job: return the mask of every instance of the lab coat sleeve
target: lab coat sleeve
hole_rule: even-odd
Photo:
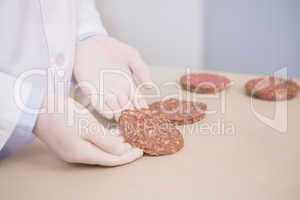
[[[28,112],[21,107],[32,108],[34,107],[39,108],[43,99],[43,96],[41,92],[36,90],[32,87],[32,83],[28,82],[22,82],[21,87],[17,89],[17,80],[15,77],[3,72],[0,72],[0,96],[1,100],[0,105],[0,159],[5,157],[14,152],[32,140],[32,131],[34,127],[38,114],[37,112]]]
[[[94,35],[99,34],[108,35],[106,30],[105,29],[101,20],[99,12],[97,10],[96,5],[94,0],[77,0],[77,26],[78,32],[77,34],[78,40],[83,40]]]

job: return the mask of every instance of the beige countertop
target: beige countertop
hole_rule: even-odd
[[[202,95],[196,95],[197,100],[208,104],[209,109],[217,111],[207,115],[206,119],[196,124],[180,128],[185,137],[185,146],[183,150],[173,156],[155,157],[145,157],[131,164],[113,168],[66,164],[58,159],[37,140],[16,155],[0,162],[0,199],[7,200],[20,199],[37,200],[64,199],[98,199],[163,200],[201,199],[206,200],[299,200],[300,196],[300,96],[288,102],[286,116],[284,102],[277,104],[270,102],[254,100],[252,110],[250,105],[251,101],[243,92],[243,86],[249,75],[227,74],[234,82],[233,86],[224,93],[219,98]],[[167,69],[155,69],[153,73],[155,80],[160,86],[163,95],[172,95],[178,92],[175,86],[164,82],[176,80],[184,71],[171,68]],[[269,117],[275,114],[280,118],[276,121],[271,121],[261,116]],[[280,132],[279,128],[284,128],[285,118],[287,122],[286,131]]]

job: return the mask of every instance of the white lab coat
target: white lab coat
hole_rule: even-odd
[[[0,111],[0,157],[13,151],[25,144],[31,139],[31,133],[37,117],[37,113],[26,113],[16,102],[16,95],[15,90],[19,80],[22,75],[29,70],[46,70],[51,67],[64,72],[63,78],[67,83],[71,79],[76,42],[96,34],[107,34],[100,20],[99,14],[96,9],[94,0],[1,0],[0,5]],[[39,108],[45,95],[47,75],[39,77],[35,75],[25,81],[21,88],[20,102],[31,108]]]

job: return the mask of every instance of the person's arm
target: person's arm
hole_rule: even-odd
[[[59,157],[63,160],[70,163],[77,163],[108,166],[115,166],[127,164],[143,156],[143,151],[139,149],[135,148],[128,144],[117,130],[109,130],[104,128],[90,112],[71,98],[68,98],[55,96],[55,102],[48,101],[54,97],[45,97],[42,108],[46,108],[50,106],[48,105],[54,103],[59,99],[63,101],[67,107],[64,113],[49,113],[47,112],[39,115],[33,133],[42,141]],[[72,116],[72,117],[66,119],[66,116]]]
[[[150,73],[148,68],[139,54],[138,51],[133,48],[110,37],[98,35],[96,35],[78,43],[76,50],[76,56],[74,68],[74,76],[85,96],[89,98],[89,104],[100,114],[106,118],[118,120],[121,112],[126,109],[137,108],[144,108],[148,106],[138,91],[137,85],[152,81],[151,80]]]
[[[96,8],[95,1],[93,0],[77,0],[77,31],[77,39],[81,41],[87,38],[98,34],[107,36],[108,34],[101,20],[100,15],[97,10]]]
[[[136,100],[134,96],[136,86],[134,82],[138,84],[151,81],[150,71],[137,50],[109,36],[102,24],[99,13],[98,14],[94,0],[78,0],[78,40],[74,70],[74,76],[77,82],[86,81],[88,80],[90,84],[94,85],[98,93],[96,96],[90,93],[86,88],[82,88],[85,96],[89,97],[90,104],[103,116],[110,119],[118,119],[120,112],[125,109],[134,106],[139,107],[143,107],[147,106],[143,99]],[[100,73],[107,69],[115,71],[109,75],[106,73],[105,80],[100,80]],[[99,89],[99,81],[101,81],[105,84],[105,88]],[[123,75],[124,77],[116,76],[116,72]],[[100,101],[104,102],[103,106],[96,103]],[[100,97],[99,91],[105,92]]]
[[[8,155],[24,145],[32,138],[31,133],[33,129],[37,115],[33,113],[32,114],[26,113],[22,106],[28,106],[28,102],[30,102],[30,105],[37,106],[40,104],[42,99],[37,95],[32,86],[29,82],[23,82],[20,86],[22,87],[18,89],[18,83],[16,78],[4,72],[0,72],[0,96],[1,100],[0,107],[1,112],[0,115],[0,159]]]

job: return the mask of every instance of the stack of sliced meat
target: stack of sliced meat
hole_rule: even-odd
[[[203,73],[193,73],[182,76],[180,79],[180,83],[183,89],[192,92],[204,94],[212,94],[223,91],[224,90],[230,85],[230,81],[227,77],[215,74]]]
[[[245,90],[248,95],[252,97],[252,96],[259,99],[273,101],[279,101],[291,99],[297,96],[298,95],[299,87],[297,83],[296,82],[292,80],[288,80],[277,77],[269,76],[271,77],[266,77],[253,79],[248,81],[245,85]]]
[[[123,111],[119,120],[119,127],[126,141],[133,146],[142,149],[146,154],[155,156],[173,154],[180,150],[184,145],[183,137],[175,125],[179,125],[190,124],[199,121],[204,118],[204,116],[207,106],[202,103],[196,103],[188,101],[182,101],[175,99],[168,99],[170,100],[156,102],[150,105],[149,109],[131,110]]]

